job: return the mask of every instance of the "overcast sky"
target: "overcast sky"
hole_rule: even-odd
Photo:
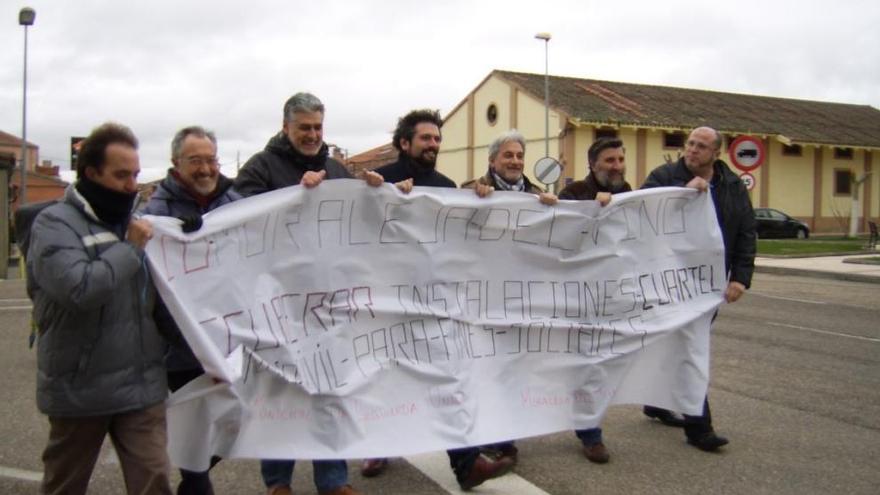
[[[201,123],[218,134],[221,161],[234,170],[238,155],[243,163],[280,129],[282,104],[293,92],[313,91],[326,104],[325,139],[355,154],[388,142],[397,118],[412,108],[436,108],[446,115],[493,69],[544,73],[544,43],[532,36],[540,31],[553,33],[549,46],[550,74],[880,106],[880,9],[876,1],[746,0],[732,2],[548,0],[350,1],[195,1],[3,0],[0,4],[0,129],[21,136],[23,29],[17,23],[19,8],[28,5],[37,11],[36,23],[28,31],[28,140],[40,146],[40,157],[69,168],[69,137],[86,135],[94,126],[111,119],[131,126],[141,141],[141,163],[145,178],[160,176],[168,165],[170,140],[177,128]]]

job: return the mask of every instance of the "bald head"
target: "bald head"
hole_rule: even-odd
[[[691,132],[686,143],[684,160],[686,165],[694,175],[702,177],[707,180],[710,180],[713,174],[713,165],[715,161],[719,157],[722,140],[720,133],[716,130],[710,127],[698,127]]]
[[[703,126],[694,129],[691,133],[691,135],[698,132],[702,134],[711,134],[713,137],[713,139],[715,150],[720,151],[722,145],[723,139],[721,134],[715,129],[707,126]]]

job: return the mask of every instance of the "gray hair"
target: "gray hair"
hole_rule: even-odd
[[[171,145],[172,159],[176,159],[180,157],[180,155],[183,143],[188,136],[194,136],[198,138],[206,138],[210,140],[216,149],[217,145],[216,135],[211,131],[199,126],[188,126],[178,131],[173,137]]]
[[[512,129],[503,133],[490,144],[489,149],[489,162],[493,161],[497,156],[500,150],[501,146],[508,142],[514,141],[520,144],[525,152],[526,148],[526,144],[524,136],[516,129]]]
[[[325,110],[323,103],[317,97],[310,93],[304,92],[299,92],[288,99],[284,104],[283,113],[284,122],[292,122],[294,119],[294,114],[304,112],[310,113],[319,112],[323,114]]]

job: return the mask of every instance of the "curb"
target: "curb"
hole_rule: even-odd
[[[785,275],[807,277],[847,281],[869,283],[880,284],[880,277],[873,275],[869,275],[854,273],[844,273],[806,269],[770,266],[755,265],[755,272],[780,275]]]

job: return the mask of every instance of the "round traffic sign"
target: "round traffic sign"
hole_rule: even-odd
[[[739,177],[746,187],[749,192],[754,188],[756,180],[754,176],[747,172],[745,172],[741,174],[740,173]]]
[[[551,157],[543,157],[536,162],[534,166],[534,175],[538,181],[546,185],[550,185],[556,183],[561,176],[562,166],[558,161]]]
[[[760,166],[764,162],[766,155],[764,145],[758,138],[751,136],[740,136],[731,143],[729,150],[729,156],[734,166],[744,172],[749,172]]]

